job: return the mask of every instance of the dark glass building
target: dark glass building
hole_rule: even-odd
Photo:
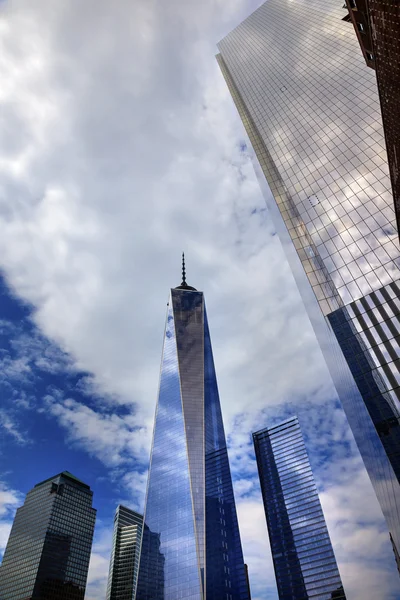
[[[376,70],[376,75],[381,107],[383,123],[393,195],[398,231],[400,227],[400,172],[399,168],[400,142],[400,4],[393,0],[345,0],[349,13],[349,19],[353,24],[359,43],[367,65]]]
[[[164,600],[165,575],[164,574],[165,558],[164,554],[160,551],[161,543],[161,534],[156,532],[152,532],[146,524],[143,529],[142,541],[140,555],[140,571],[141,575],[138,580],[136,600],[142,598],[149,600]]]
[[[171,290],[167,313],[158,402],[156,413],[145,512],[145,526],[139,573],[137,600],[204,600],[249,600],[248,591],[226,444],[203,293],[187,285],[184,276],[181,286]],[[153,549],[145,549],[146,533],[153,542]],[[157,564],[157,582],[151,563]]]
[[[279,600],[345,600],[345,595],[314,480],[298,420],[294,417],[279,425],[253,433],[253,437],[275,572],[279,596]]]
[[[17,510],[0,570],[0,600],[84,600],[84,598],[96,516],[96,511],[92,506],[92,492],[89,486],[78,479],[69,472],[65,471],[38,484],[27,494],[24,505]]]
[[[135,597],[139,564],[141,542],[143,526],[143,516],[125,506],[119,505],[116,510],[114,521],[114,527],[112,549],[111,553],[109,575],[107,589],[107,600],[133,600]]]
[[[335,0],[268,0],[220,42],[217,59],[254,150],[253,162],[260,185],[312,325],[386,520],[398,566],[400,547],[400,249],[387,151],[395,155],[395,144],[389,145],[386,126],[386,144],[374,70],[366,68],[351,24],[343,20],[343,7]],[[387,44],[397,19],[393,3],[367,0],[368,6],[383,4],[388,10],[379,28],[386,27]],[[391,102],[386,104],[391,113],[394,138],[400,122]],[[386,65],[388,78],[396,63],[382,57],[374,62]],[[355,0],[357,10],[352,11],[362,26],[361,1]],[[393,44],[391,54],[397,53]]]

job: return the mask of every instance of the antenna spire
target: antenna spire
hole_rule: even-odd
[[[182,252],[182,281],[181,285],[184,286],[186,286],[186,278],[185,263],[185,259],[184,252]]]
[[[184,252],[182,252],[182,283],[176,288],[174,289],[182,289],[188,291],[195,291],[197,290],[193,287],[187,284],[186,279],[185,259]]]

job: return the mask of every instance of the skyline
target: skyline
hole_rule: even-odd
[[[133,508],[141,508],[157,389],[162,324],[168,288],[177,280],[181,248],[186,249],[189,280],[207,294],[215,359],[238,506],[240,528],[254,599],[277,599],[267,540],[253,547],[251,537],[266,530],[249,434],[261,420],[268,427],[301,404],[308,450],[349,600],[362,600],[364,590],[381,590],[383,600],[396,599],[399,590],[389,581],[379,556],[391,556],[383,520],[325,367],[253,173],[245,135],[214,59],[215,43],[259,4],[239,3],[197,6],[190,4],[193,17],[181,2],[172,3],[169,16],[157,2],[138,8],[121,2],[113,14],[105,1],[86,13],[41,1],[33,10],[27,2],[18,2],[18,11],[5,1],[0,6],[4,46],[6,121],[12,131],[22,119],[24,135],[8,142],[2,167],[8,183],[1,219],[0,265],[13,292],[3,289],[2,315],[8,352],[1,357],[8,370],[1,419],[4,434],[0,457],[4,481],[1,497],[8,525],[24,491],[23,468],[37,482],[66,467],[91,484],[99,513],[87,599],[101,599],[108,568],[113,513],[120,499]],[[18,90],[24,110],[6,103]],[[97,31],[95,54],[88,35],[95,26]],[[27,41],[20,54],[15,52],[14,39]],[[143,64],[130,58],[142,53],[147,57]],[[365,513],[359,514],[359,495],[365,503]],[[126,81],[140,81],[142,92]],[[177,76],[184,82],[177,92]],[[42,97],[49,98],[42,113]],[[109,31],[118,28],[118,40]],[[148,121],[154,113],[157,127]]]

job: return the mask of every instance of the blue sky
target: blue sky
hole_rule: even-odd
[[[142,509],[159,373],[168,289],[180,283],[180,254],[187,252],[187,282],[204,291],[236,494],[241,534],[255,600],[276,600],[277,596],[251,442],[250,432],[297,413],[302,425],[348,600],[400,599],[400,588],[382,515],[331,382],[255,178],[243,129],[215,60],[216,42],[255,8],[258,2],[210,0],[201,2],[179,0],[136,2],[18,0],[0,3],[1,140],[0,163],[2,190],[0,197],[0,315],[2,342],[0,373],[0,547],[4,549],[14,513],[32,485],[66,468],[91,485],[98,514],[86,600],[104,599],[113,515],[117,502]]]

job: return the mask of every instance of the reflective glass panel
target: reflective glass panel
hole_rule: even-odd
[[[253,437],[268,528],[280,600],[288,598],[296,600],[312,597],[316,600],[325,600],[327,592],[338,595],[332,597],[345,599],[338,569],[311,470],[300,428],[296,417],[278,426],[255,433]],[[282,463],[281,459],[283,447],[288,454],[301,458],[301,462]],[[307,493],[302,495],[305,489]]]

